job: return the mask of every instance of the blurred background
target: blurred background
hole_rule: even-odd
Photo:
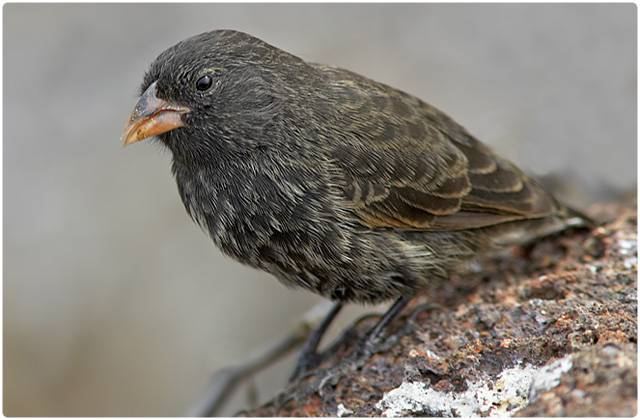
[[[305,59],[344,67],[411,93],[440,108],[489,145],[533,175],[551,183],[567,201],[582,206],[635,193],[637,175],[636,94],[637,84],[636,6],[632,4],[404,4],[187,4],[4,4],[3,11],[4,258],[3,411],[6,416],[178,416],[186,413],[204,390],[213,371],[245,359],[253,351],[285,335],[320,297],[284,288],[270,276],[238,265],[223,256],[185,213],[171,176],[169,154],[145,141],[123,150],[119,137],[136,100],[144,70],[160,52],[186,37],[213,29],[230,28],[246,31]],[[285,382],[294,359],[289,358],[254,379],[260,402],[270,399]],[[230,415],[247,406],[245,386],[228,402],[222,414]],[[340,317],[343,325],[370,308],[354,307]]]

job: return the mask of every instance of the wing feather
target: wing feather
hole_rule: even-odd
[[[344,195],[353,213],[362,225],[372,228],[378,227],[435,230],[467,229],[498,224],[520,219],[541,218],[558,212],[558,203],[536,183],[513,165],[497,156],[444,113],[412,96],[344,70],[331,67],[323,67],[337,98],[343,104],[336,128],[341,134],[343,141],[331,151],[331,158],[345,180]]]

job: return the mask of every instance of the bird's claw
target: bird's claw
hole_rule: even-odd
[[[336,386],[342,378],[350,372],[354,372],[362,368],[373,355],[388,351],[399,342],[402,338],[416,330],[415,320],[421,313],[439,307],[431,303],[426,303],[415,308],[399,330],[389,335],[382,334],[382,330],[375,328],[365,334],[358,333],[358,325],[371,315],[364,316],[352,323],[330,347],[320,354],[307,355],[303,356],[294,369],[288,385],[281,394],[284,398],[279,402],[276,413],[279,413],[290,401],[302,402],[315,393],[322,397],[328,385]],[[333,354],[337,353],[340,347],[346,345],[352,345],[352,351],[340,361],[339,365],[319,368]],[[307,384],[302,383],[311,377],[315,377]]]

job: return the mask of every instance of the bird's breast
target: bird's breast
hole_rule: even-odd
[[[243,263],[264,269],[266,264],[285,268],[289,271],[295,271],[297,266],[303,265],[310,266],[309,259],[322,252],[328,261],[343,258],[346,245],[345,232],[328,191],[328,187],[317,179],[304,180],[290,168],[270,169],[264,164],[259,171],[241,170],[233,166],[210,168],[174,168],[180,195],[187,211],[195,222],[204,230],[224,253]]]

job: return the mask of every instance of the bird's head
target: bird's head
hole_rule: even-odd
[[[300,59],[245,33],[228,30],[219,30],[205,33],[189,38],[164,51],[151,65],[144,78],[140,98],[129,118],[122,137],[125,146],[152,136],[157,136],[173,153],[176,158],[184,157],[197,160],[222,150],[240,153],[257,146],[266,127],[276,119],[290,96],[288,92],[288,78],[297,73],[296,68],[306,64]]]

